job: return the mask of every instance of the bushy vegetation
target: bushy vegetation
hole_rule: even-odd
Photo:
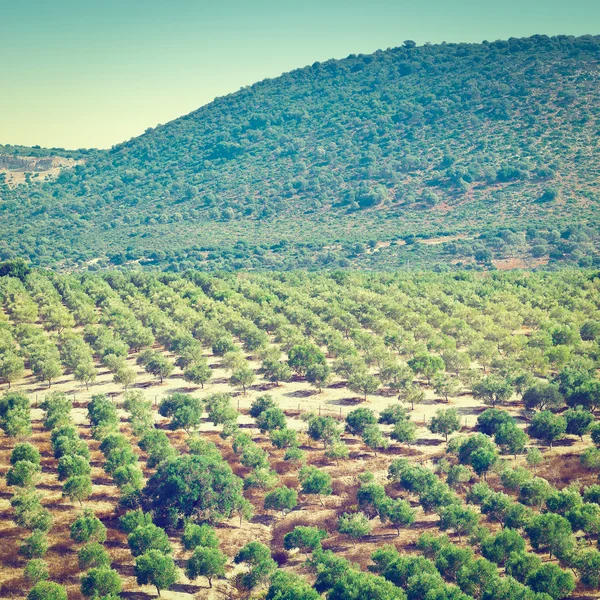
[[[598,261],[598,194],[594,184],[597,165],[598,88],[595,77],[599,37],[539,36],[478,44],[403,45],[399,48],[319,63],[253,85],[104,152],[53,152],[84,161],[52,181],[35,180],[15,187],[2,184],[0,258],[27,257],[38,265],[79,264],[98,259],[92,266],[134,263],[208,268],[383,267],[436,264],[490,265],[492,260],[522,258],[530,264],[568,262],[590,266]],[[4,147],[0,153],[6,160],[51,153],[45,150]],[[438,238],[439,244],[418,243],[429,238]]]

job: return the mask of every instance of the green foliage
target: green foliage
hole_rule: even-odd
[[[530,425],[529,432],[531,436],[546,442],[552,447],[553,442],[561,438],[566,431],[567,423],[565,417],[553,414],[552,412],[545,410],[534,415]]]
[[[81,593],[85,596],[94,598],[113,595],[117,595],[121,592],[122,582],[118,572],[112,569],[105,567],[91,569],[81,577]]]
[[[554,564],[545,564],[527,578],[527,584],[533,591],[547,593],[555,600],[568,597],[575,588],[575,581],[573,575]]]
[[[106,528],[102,522],[96,517],[91,509],[86,509],[77,517],[70,527],[70,538],[77,543],[85,543],[92,541],[103,543],[106,539]]]
[[[83,501],[91,496],[92,492],[92,482],[89,475],[82,475],[80,476],[72,476],[67,479],[64,484],[62,493],[63,497],[70,499],[72,501],[78,501],[81,505]]]
[[[0,427],[8,437],[20,437],[29,435],[31,431],[30,404],[27,396],[23,393],[7,391],[0,399]]]
[[[526,408],[533,410],[559,409],[564,404],[564,400],[558,386],[548,383],[538,383],[533,386],[528,388],[523,395],[522,400]]]
[[[128,543],[133,556],[139,556],[150,550],[158,550],[164,554],[169,554],[171,550],[170,542],[166,533],[163,529],[151,523],[152,524],[143,525],[136,527],[128,536]]]
[[[321,541],[327,537],[327,532],[316,527],[300,526],[296,526],[293,530],[284,535],[284,548],[287,550],[298,548],[303,552],[307,554],[321,548]]]
[[[349,412],[346,416],[346,429],[349,433],[361,436],[365,428],[369,425],[376,424],[377,420],[372,410],[365,408],[358,408]]]
[[[54,582],[42,581],[34,586],[29,592],[27,596],[27,600],[67,600],[67,593],[64,587]]]
[[[296,431],[289,428],[286,427],[270,431],[269,436],[271,442],[276,448],[280,449],[297,447],[298,443]]]
[[[389,406],[380,412],[379,420],[378,421],[380,424],[397,425],[402,422],[408,420],[409,418],[408,414],[405,408],[398,404],[394,404]]]
[[[322,441],[325,448],[329,445],[338,440],[340,435],[340,428],[336,420],[331,417],[318,416],[314,414],[308,414],[308,428],[307,432],[310,438],[316,441]]]
[[[525,530],[529,537],[531,544],[534,549],[547,549],[550,554],[559,557],[563,556],[569,552],[573,546],[572,530],[568,520],[559,515],[551,513],[548,513],[534,516],[525,526]]]
[[[138,527],[152,524],[152,519],[150,513],[145,513],[140,509],[133,510],[126,513],[119,518],[119,527],[124,533],[129,534],[133,532]]]
[[[348,388],[352,391],[362,394],[365,400],[369,394],[373,394],[378,390],[380,383],[378,379],[372,375],[364,372],[359,372],[351,374],[348,380]]]
[[[366,536],[371,532],[371,525],[368,519],[364,514],[359,512],[351,514],[345,513],[341,515],[338,521],[338,531],[342,534],[348,535],[353,541],[354,545],[357,540]]]
[[[81,548],[78,553],[78,564],[80,569],[84,570],[92,568],[109,568],[111,561],[111,559],[108,553],[99,542],[91,542]]]
[[[497,404],[501,404],[507,401],[513,393],[513,388],[509,381],[500,377],[493,375],[489,375],[477,383],[472,387],[473,395],[477,398],[481,398],[485,404],[495,407]]]
[[[400,536],[401,527],[408,527],[414,523],[416,518],[416,512],[411,506],[409,502],[400,498],[392,500],[388,500],[384,505],[380,515],[383,521],[391,523],[390,524],[397,529],[398,536]]]
[[[327,496],[332,494],[332,480],[329,474],[313,466],[303,466],[299,472],[299,477],[302,493],[307,494],[316,494],[323,505],[322,496]]]
[[[370,600],[406,600],[406,596],[403,591],[392,583],[379,576],[350,569],[339,579],[335,583],[327,595],[328,600],[360,600],[367,598]]]
[[[225,425],[233,423],[237,420],[238,414],[236,409],[231,404],[231,397],[229,394],[221,393],[216,393],[205,399],[205,404],[209,419],[212,421],[215,426],[221,425]]]
[[[328,383],[331,377],[331,370],[327,363],[319,363],[310,366],[306,372],[306,380],[312,385],[317,388],[320,393],[322,389]]]
[[[272,407],[260,413],[260,414],[256,419],[256,423],[261,433],[271,432],[275,430],[285,428],[286,424],[286,418],[284,413],[280,408]]]
[[[456,409],[439,409],[431,420],[429,426],[430,432],[441,434],[445,436],[446,441],[448,441],[448,436],[452,433],[460,429],[460,420]]]
[[[493,408],[489,408],[482,412],[477,418],[477,423],[479,431],[490,436],[494,435],[499,427],[504,424],[514,424],[515,420],[509,413],[504,410]]]
[[[186,575],[190,580],[194,580],[200,576],[206,577],[209,583],[209,587],[212,587],[212,579],[215,577],[223,577],[225,574],[225,565],[227,561],[227,556],[222,553],[218,548],[202,546],[197,546],[192,555],[187,561],[186,570]]]
[[[308,343],[309,344],[301,344],[293,346],[288,353],[288,365],[297,373],[303,375],[313,366],[319,364],[325,364],[325,356],[319,348],[312,344]]]
[[[182,542],[186,550],[191,550],[199,546],[210,548],[217,548],[219,544],[219,540],[216,532],[214,528],[207,524],[197,524],[188,522],[185,526],[182,538]]]
[[[266,596],[266,600],[318,600],[321,598],[320,594],[316,591],[301,577],[292,573],[288,573],[284,571],[278,571],[273,576]]]
[[[58,462],[58,477],[61,482],[74,476],[89,476],[91,472],[91,468],[88,461],[85,457],[74,454],[66,454],[68,455],[61,456]]]
[[[598,589],[600,586],[600,553],[596,550],[588,550],[579,553],[575,560],[575,567],[579,573],[580,579],[584,586],[591,589]]]
[[[29,559],[36,558],[40,558],[44,556],[49,548],[49,544],[47,534],[43,531],[37,529],[32,532],[30,536],[25,539],[19,548],[19,553]]]
[[[537,571],[542,565],[542,559],[535,554],[523,551],[515,552],[509,556],[505,564],[507,574],[511,576],[521,583],[525,583],[531,574]]]
[[[149,584],[155,586],[159,596],[161,590],[167,589],[179,580],[179,572],[171,556],[163,554],[159,550],[153,549],[136,558],[134,570],[138,584],[142,585]]]
[[[361,438],[364,444],[369,448],[374,451],[375,456],[377,456],[377,450],[387,449],[389,445],[388,441],[384,436],[377,424],[372,424],[364,427]]]
[[[522,454],[529,439],[526,433],[515,425],[507,423],[499,426],[495,434],[494,439],[495,443],[502,449],[504,453],[515,455]]]
[[[459,536],[459,540],[462,535],[471,533],[478,523],[479,519],[478,515],[472,510],[458,505],[452,504],[441,509],[440,514],[440,529],[443,530],[453,529]]]
[[[157,518],[176,523],[183,518],[192,516],[217,521],[231,517],[243,500],[241,480],[233,474],[229,465],[219,458],[212,456],[182,455],[167,459],[160,463],[156,471],[148,481],[144,490],[144,495]]]
[[[29,487],[33,486],[36,482],[41,469],[40,465],[26,460],[20,460],[10,467],[6,474],[6,483],[8,486]]]
[[[590,412],[579,408],[567,410],[564,414],[566,421],[566,433],[579,436],[583,442],[583,435],[589,432],[591,426],[594,421],[594,415]]]
[[[48,565],[43,559],[32,559],[27,562],[24,571],[24,576],[26,580],[34,586],[40,582],[49,579]]]
[[[409,446],[416,441],[416,433],[417,425],[412,421],[404,420],[397,423],[390,435],[391,439],[401,443],[405,443]]]
[[[170,428],[177,429],[181,428],[188,432],[191,429],[196,428],[200,425],[203,412],[203,402],[198,398],[186,394],[175,392],[163,400],[159,407],[159,415],[171,418]]]
[[[210,380],[212,376],[212,371],[206,362],[197,362],[187,366],[184,371],[183,377],[185,381],[191,382],[204,388],[204,384]]]
[[[283,513],[290,511],[297,506],[298,500],[298,496],[297,491],[286,486],[282,486],[270,492],[265,496],[264,503],[264,508],[274,510],[280,511]]]
[[[481,548],[483,556],[487,559],[500,565],[504,565],[507,560],[515,553],[523,553],[525,550],[525,541],[517,531],[507,528],[494,535],[484,541]]]

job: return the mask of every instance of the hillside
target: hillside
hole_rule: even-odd
[[[536,37],[478,44],[404,45],[398,48],[316,64],[253,85],[104,152],[90,152],[77,167],[63,170],[57,178],[1,187],[0,259],[19,254],[40,265],[57,266],[136,262],[210,268],[284,268],[326,266],[356,266],[372,268],[438,264],[532,266],[565,261],[588,266],[597,262],[598,202],[600,91],[598,85],[600,37]],[[8,146],[0,154],[11,154]]]

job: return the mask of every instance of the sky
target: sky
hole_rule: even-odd
[[[418,43],[475,42],[541,34],[600,34],[600,0],[218,0],[30,0],[23,2],[0,0],[0,59],[1,68],[0,109],[0,144],[74,148],[106,148],[142,133],[148,128],[188,113],[213,100],[255,82],[319,61],[394,47],[409,39]]]

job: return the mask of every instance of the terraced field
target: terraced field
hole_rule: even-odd
[[[0,279],[0,377],[5,389],[0,406],[0,531],[0,597],[23,598],[43,576],[65,588],[69,598],[122,596],[137,599],[158,594],[168,598],[353,598],[464,599],[598,597],[600,557],[596,547],[600,526],[600,450],[596,414],[599,404],[600,281],[589,271],[555,273],[441,274],[248,274],[226,275],[106,272],[100,275],[60,275],[42,272]]]

